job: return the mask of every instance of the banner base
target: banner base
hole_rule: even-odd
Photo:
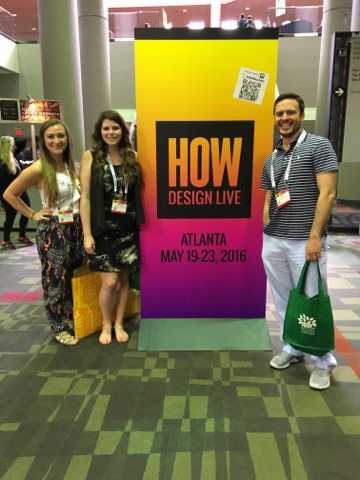
[[[141,319],[139,331],[138,351],[188,351],[251,350],[272,350],[271,342],[266,319],[262,318],[240,319],[198,318],[192,319],[186,318],[162,319]]]

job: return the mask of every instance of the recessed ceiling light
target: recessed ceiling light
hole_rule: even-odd
[[[205,22],[203,21],[195,21],[191,22],[186,26],[190,29],[201,29],[205,28]]]
[[[235,20],[229,20],[227,21],[222,21],[221,24],[221,28],[224,29],[229,29],[227,30],[233,29],[237,29],[237,21]]]

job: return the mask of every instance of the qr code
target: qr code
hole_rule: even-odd
[[[252,102],[256,102],[258,99],[258,97],[261,87],[262,84],[254,81],[246,80],[248,79],[243,79],[243,83],[239,95],[238,99],[243,99]]]

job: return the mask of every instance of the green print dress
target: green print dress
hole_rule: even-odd
[[[102,235],[95,238],[95,248],[96,254],[89,257],[89,266],[92,271],[109,272],[117,272],[123,270],[133,270],[139,268],[140,263],[139,246],[139,230],[136,224],[135,213],[135,185],[131,184],[128,186],[126,214],[116,213],[111,213],[111,207],[114,194],[114,184],[109,165],[104,165],[103,180],[106,225],[107,231]],[[119,187],[123,194],[123,198],[125,198],[125,187],[122,173],[123,169],[123,165],[114,165],[115,172]]]

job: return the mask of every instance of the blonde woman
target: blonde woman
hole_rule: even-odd
[[[121,343],[126,342],[129,337],[123,326],[124,314],[129,296],[129,274],[131,270],[138,269],[140,264],[139,251],[139,225],[144,222],[144,214],[141,203],[140,189],[144,184],[142,170],[129,139],[129,129],[122,116],[114,110],[106,110],[99,115],[92,136],[92,148],[84,153],[81,161],[80,174],[82,191],[81,200],[81,216],[84,232],[84,244],[89,257],[89,266],[91,270],[100,272],[102,280],[99,302],[103,317],[102,331],[98,341],[105,346],[112,341],[112,328],[114,328],[116,340]],[[112,325],[112,315],[115,309],[114,325]]]
[[[1,199],[5,212],[5,220],[3,230],[3,234],[2,249],[11,250],[16,250],[16,246],[12,242],[10,238],[17,212],[3,197],[4,192],[8,187],[20,174],[23,168],[22,163],[16,159],[14,155],[15,147],[15,142],[13,137],[9,136],[2,136],[0,139],[0,193]],[[17,244],[28,245],[32,245],[35,243],[26,236],[26,231],[29,219],[25,216],[21,215],[19,223],[19,236],[17,240]],[[30,199],[27,191],[24,191],[21,196],[21,200],[30,208]]]
[[[78,344],[78,340],[74,334],[73,307],[71,281],[74,269],[85,264],[87,260],[83,245],[83,235],[79,212],[80,186],[72,151],[72,141],[68,129],[64,123],[57,119],[50,119],[40,127],[40,159],[25,170],[9,187],[4,194],[4,198],[20,213],[37,222],[36,241],[42,268],[42,282],[45,306],[53,338],[61,344],[68,346],[74,346]],[[34,186],[39,190],[43,208],[37,212],[33,211],[27,204],[22,201],[21,196],[30,186]]]

